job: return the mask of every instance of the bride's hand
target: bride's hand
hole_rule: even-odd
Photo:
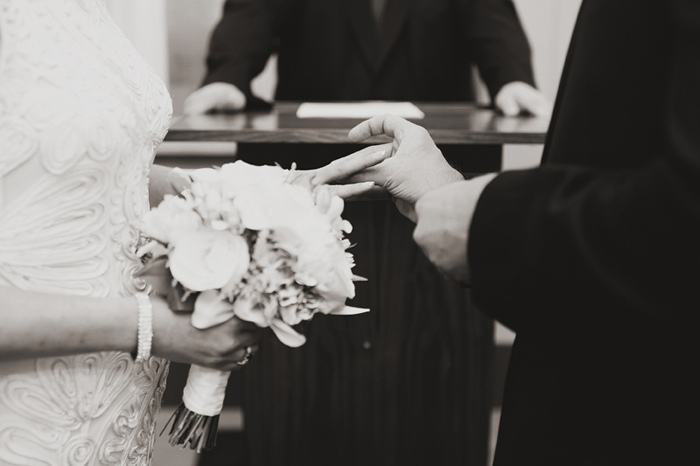
[[[380,163],[391,156],[392,144],[383,144],[365,148],[350,155],[334,160],[329,164],[314,170],[294,170],[290,172],[291,182],[307,186],[312,189],[321,185],[328,184],[332,194],[345,199],[360,196],[376,189],[375,182],[365,182],[345,184],[330,184],[344,180],[355,174]]]
[[[235,317],[221,324],[205,330],[199,330],[191,325],[191,313],[180,313],[171,311],[167,303],[161,296],[150,296],[153,308],[153,339],[152,354],[177,362],[194,364],[224,371],[229,371],[242,367],[237,363],[245,358],[246,352],[246,347],[252,347],[254,352],[262,335],[262,329],[253,324],[241,320]]]

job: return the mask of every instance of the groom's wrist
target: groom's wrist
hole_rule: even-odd
[[[418,201],[429,193],[442,188],[453,183],[466,180],[462,173],[450,166],[450,170],[446,170],[429,180],[425,190],[415,199]]]

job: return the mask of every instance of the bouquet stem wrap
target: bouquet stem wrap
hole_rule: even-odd
[[[183,401],[166,425],[172,424],[169,434],[170,445],[188,445],[199,454],[203,450],[211,449],[216,443],[219,417],[223,407],[227,383],[231,372],[212,369],[196,365],[192,365],[189,372],[187,381],[183,394]]]
[[[189,372],[187,383],[183,392],[183,403],[189,410],[201,415],[208,416],[216,416],[220,414],[223,407],[226,387],[231,371],[221,371],[196,365],[192,365]]]

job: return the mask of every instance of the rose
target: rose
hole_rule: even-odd
[[[169,265],[171,273],[175,279],[190,291],[202,291],[219,289],[230,283],[240,281],[247,270],[249,265],[249,254],[248,245],[245,239],[228,231],[198,230],[183,235],[169,257]]]

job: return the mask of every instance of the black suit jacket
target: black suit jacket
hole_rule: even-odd
[[[478,203],[470,232],[469,254],[473,277],[473,294],[478,306],[517,331],[510,363],[495,465],[581,465],[698,464],[697,429],[696,335],[700,303],[697,292],[700,275],[700,4],[695,0],[584,0],[572,42],[545,150],[546,163],[538,169],[500,174],[487,188]]]
[[[226,0],[222,19],[213,32],[207,61],[208,71],[204,84],[219,81],[233,83],[250,97],[250,81],[261,72],[270,54],[275,51],[279,52],[277,100],[356,100],[375,99],[424,101],[473,100],[471,65],[476,63],[492,95],[496,94],[503,84],[513,81],[533,82],[529,47],[511,0],[388,0],[381,27],[376,26],[368,0]]]

